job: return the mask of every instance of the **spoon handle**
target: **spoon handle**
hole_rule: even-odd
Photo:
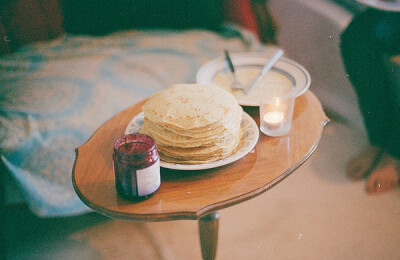
[[[232,73],[235,73],[235,70],[232,62],[228,52],[227,50],[224,50],[225,56],[225,58]]]
[[[252,90],[257,84],[262,77],[263,76],[268,72],[284,53],[283,50],[280,49],[275,53],[266,65],[264,65],[264,66],[259,74],[248,86],[245,91],[245,95],[246,94]]]

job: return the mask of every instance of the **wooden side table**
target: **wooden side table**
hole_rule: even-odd
[[[157,193],[147,200],[140,202],[132,202],[119,197],[116,191],[112,158],[114,140],[124,134],[125,128],[135,115],[141,112],[141,108],[145,101],[135,104],[104,123],[85,144],[76,149],[76,158],[72,175],[72,180],[76,193],[85,204],[94,210],[104,215],[115,218],[137,221],[166,221],[182,219],[199,220],[199,229],[203,259],[214,259],[216,255],[219,213],[216,211],[250,199],[266,191],[284,179],[309,158],[316,148],[320,140],[323,128],[329,121],[325,114],[319,101],[312,92],[308,91],[296,99],[292,128],[289,135],[281,137],[269,137],[261,134],[255,149],[239,160],[228,165],[213,169],[194,171],[182,171],[161,168],[161,186]],[[246,112],[250,114],[259,125],[258,108],[245,108]]]

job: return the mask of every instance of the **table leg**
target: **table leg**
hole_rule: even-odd
[[[219,216],[219,212],[215,212],[207,215],[199,219],[199,230],[201,246],[202,253],[203,259],[207,260],[210,259],[215,259],[216,255],[218,238]]]

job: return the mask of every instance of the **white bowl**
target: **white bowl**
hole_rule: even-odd
[[[275,64],[271,70],[271,71],[279,74],[290,81],[295,88],[296,94],[296,98],[307,91],[311,83],[311,78],[309,73],[303,66],[296,62],[282,56]],[[243,53],[233,53],[230,55],[236,71],[252,68],[256,68],[260,69],[271,59],[269,54],[250,52],[245,52]],[[196,78],[197,83],[202,84],[213,84],[215,76],[221,73],[225,73],[229,71],[229,68],[225,60],[224,56],[220,56],[204,64],[197,73]],[[249,92],[248,96],[244,94],[237,98],[240,105],[247,106],[259,106],[259,101],[256,94],[251,96]]]

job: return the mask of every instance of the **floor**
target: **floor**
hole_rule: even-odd
[[[321,143],[312,157],[292,175],[272,189],[254,199],[221,211],[219,242],[217,259],[400,259],[400,188],[384,194],[371,196],[365,193],[365,181],[353,182],[346,178],[344,171],[346,161],[367,143],[364,135],[355,132],[337,121],[333,121],[325,127]],[[19,207],[9,209],[7,213],[7,259],[201,259],[197,221],[181,221],[150,223],[138,223],[111,219],[92,213],[76,217],[53,219],[39,219],[31,215],[27,209]]]

